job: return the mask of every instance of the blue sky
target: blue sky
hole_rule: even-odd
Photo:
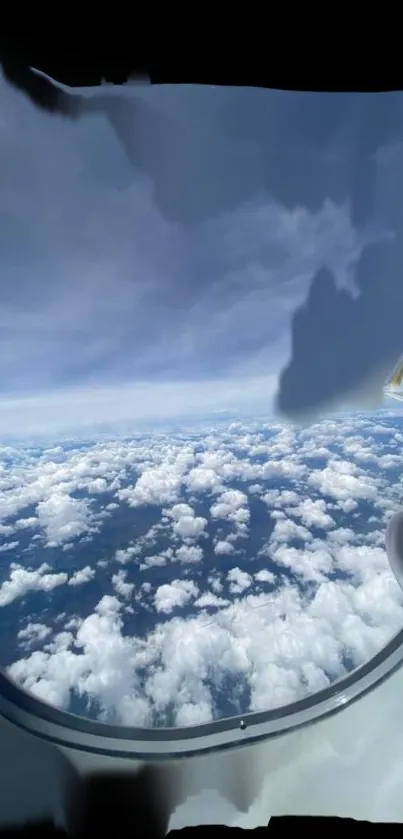
[[[292,419],[302,411],[318,411],[323,404],[379,404],[381,382],[401,351],[401,242],[402,95],[334,95],[288,93],[263,90],[177,87],[109,89],[88,92],[81,119],[71,121],[38,112],[23,96],[0,80],[2,107],[0,122],[0,245],[2,277],[0,288],[0,406],[0,433],[62,428],[102,421],[171,417],[230,409],[271,414],[276,405]]]

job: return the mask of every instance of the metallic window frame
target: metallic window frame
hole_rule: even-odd
[[[255,712],[202,724],[175,728],[148,728],[115,726],[77,716],[54,708],[22,690],[4,672],[0,670],[0,714],[18,727],[53,744],[67,748],[115,758],[127,758],[149,761],[170,760],[217,752],[280,736],[298,728],[306,726],[334,714],[372,690],[386,679],[403,664],[403,631],[400,631],[382,650],[366,663],[325,689],[288,705],[267,711]]]

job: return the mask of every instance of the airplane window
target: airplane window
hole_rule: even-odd
[[[101,722],[149,727],[186,726],[238,715],[245,730],[248,712],[273,709],[314,694],[371,660],[403,626],[403,596],[385,553],[385,524],[402,503],[403,414],[393,397],[400,384],[401,323],[400,258],[401,193],[396,173],[402,171],[402,95],[304,94],[262,90],[188,86],[82,91],[76,120],[45,114],[1,79],[0,158],[1,269],[0,302],[0,667],[23,689],[51,705]]]

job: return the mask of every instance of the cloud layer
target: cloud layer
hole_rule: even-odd
[[[347,415],[303,429],[254,422],[211,425],[131,438],[71,442],[51,447],[3,447],[0,453],[3,466],[0,496],[3,553],[0,568],[0,612],[3,664],[18,683],[49,703],[106,720],[137,725],[187,725],[229,714],[276,707],[322,688],[372,657],[402,625],[403,597],[387,562],[384,546],[385,521],[402,504],[401,449],[403,430],[401,415],[385,411],[373,416]]]
[[[121,94],[84,92],[80,119],[72,121],[38,111],[24,96],[1,79],[2,109],[0,132],[1,231],[0,236],[4,282],[0,288],[1,372],[1,407],[11,424],[13,398],[35,397],[42,427],[48,412],[48,392],[58,391],[52,404],[53,421],[58,429],[64,414],[59,393],[74,406],[86,390],[86,406],[71,417],[71,428],[88,418],[108,422],[108,410],[97,391],[107,388],[117,404],[121,386],[154,388],[153,403],[160,401],[160,383],[176,388],[176,403],[183,383],[187,383],[186,407],[195,413],[203,399],[217,410],[228,406],[209,396],[226,381],[228,392],[251,379],[262,382],[261,401],[269,415],[279,373],[290,362],[281,379],[278,403],[281,411],[293,416],[305,408],[316,409],[371,380],[372,395],[396,350],[400,333],[396,325],[399,307],[398,286],[400,204],[391,182],[399,162],[400,98],[341,97],[218,88],[143,88]],[[363,199],[366,171],[376,184],[366,205]],[[377,127],[376,108],[386,120],[383,132]],[[362,293],[356,301],[348,293],[355,283]],[[371,257],[366,258],[369,243],[381,241]],[[334,131],[323,130],[324,113]],[[343,328],[344,318],[351,318],[351,328]]]

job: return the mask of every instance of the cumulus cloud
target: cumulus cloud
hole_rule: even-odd
[[[233,522],[239,531],[245,531],[249,522],[250,516],[250,512],[247,505],[248,499],[246,494],[238,490],[227,490],[218,497],[217,502],[211,507],[210,511],[212,519],[223,519]]]
[[[184,606],[192,597],[196,597],[198,593],[198,589],[196,585],[193,581],[189,581],[173,580],[172,584],[165,584],[159,587],[154,598],[155,605],[158,612],[163,612],[168,614],[178,607]]]
[[[134,584],[126,582],[127,575],[127,571],[121,570],[116,574],[112,575],[112,584],[115,590],[116,594],[126,599],[130,598],[134,589]]]
[[[311,538],[311,533],[307,528],[297,524],[291,519],[281,518],[276,521],[271,537],[271,541],[276,542],[287,542],[293,539],[299,539],[305,541],[309,541]]]
[[[178,561],[182,563],[198,563],[202,560],[203,556],[203,550],[200,546],[190,545],[181,545],[175,552],[173,559]]]
[[[276,577],[274,573],[269,571],[268,569],[262,569],[262,570],[258,572],[254,575],[254,579],[259,582],[275,583]]]
[[[293,516],[298,516],[307,528],[314,526],[322,529],[326,529],[334,527],[335,523],[334,519],[329,514],[326,509],[326,502],[322,499],[305,499],[291,509],[290,511]]]
[[[344,461],[333,461],[330,465],[321,470],[317,470],[310,475],[308,480],[310,485],[320,490],[323,495],[332,497],[340,502],[349,502],[364,499],[370,499],[376,496],[376,486],[367,475],[358,469],[355,464]]]
[[[44,624],[38,623],[27,623],[27,625],[17,633],[17,637],[21,645],[28,649],[33,644],[42,642],[51,634],[52,630]]]
[[[29,570],[14,564],[10,566],[11,570],[10,577],[1,584],[0,589],[0,606],[5,606],[11,603],[15,600],[23,597],[30,591],[38,591],[49,592],[58,586],[65,584],[68,579],[68,574],[64,572],[52,573],[50,566],[44,563],[36,570]]]
[[[27,507],[64,494],[82,503],[92,497],[89,520],[100,528],[87,543],[63,542],[69,551],[49,552],[49,564],[36,564],[44,549],[41,541],[30,540],[30,566],[21,564],[19,544],[2,556],[1,606],[13,605],[18,622],[11,676],[42,699],[68,709],[74,695],[80,697],[90,715],[126,724],[175,726],[219,717],[223,700],[230,713],[278,706],[326,686],[375,654],[402,625],[403,596],[389,568],[382,540],[385,520],[402,502],[398,463],[391,479],[387,456],[400,457],[399,417],[385,412],[373,418],[347,415],[301,429],[263,423],[220,424],[128,438],[66,443],[57,453],[51,447],[33,451],[13,449],[0,453],[8,467],[8,484],[0,486],[0,503],[6,524]],[[96,608],[80,614],[79,585],[72,615],[65,614],[60,625],[54,612],[52,593],[62,584],[94,579],[94,562],[68,574],[58,561],[74,563],[74,550],[84,557],[87,546],[93,556],[103,550],[98,583],[106,587]],[[139,505],[129,503],[140,477],[157,469],[167,479]],[[202,547],[183,535],[170,545],[176,523],[206,518]],[[30,591],[46,592],[46,627],[35,603],[28,622],[22,599]],[[238,530],[237,512],[247,510],[250,525],[244,539],[229,542],[228,527]],[[199,464],[209,464],[211,482],[197,489],[187,480]],[[110,488],[106,498],[91,495],[92,481],[103,477]],[[329,451],[324,462],[310,459],[317,448]],[[105,549],[105,534],[117,533],[119,541]],[[165,488],[175,485],[175,498],[165,501]],[[99,519],[99,512],[112,503],[108,518]],[[250,493],[251,481],[258,481],[261,493]],[[377,427],[392,429],[393,434],[377,433]],[[360,446],[372,455],[360,460]],[[16,561],[7,568],[8,554]],[[127,488],[129,496],[118,497]]]
[[[245,590],[250,587],[251,583],[251,577],[247,572],[243,571],[238,567],[233,567],[228,573],[227,578],[230,584],[230,589],[231,593],[236,594],[242,593]]]
[[[81,585],[94,579],[96,571],[89,566],[87,566],[78,570],[72,575],[68,581],[68,585],[72,586],[76,586]]]
[[[16,530],[27,529],[35,528],[38,524],[38,519],[32,516],[25,518],[16,520],[15,526]]]
[[[332,557],[330,552],[324,547],[311,550],[309,549],[299,550],[294,547],[280,546],[274,549],[273,554],[275,561],[280,564],[291,569],[293,573],[302,577],[307,581],[324,581],[326,577],[332,570]]]
[[[10,525],[0,525],[0,535],[3,536],[9,536],[13,534],[14,532],[14,527]]]
[[[293,504],[297,504],[300,499],[297,493],[292,490],[280,490],[272,489],[261,495],[263,501],[271,508],[273,507],[278,508],[282,507],[286,504],[290,505]]]
[[[163,552],[159,555],[147,556],[144,561],[140,563],[139,567],[140,571],[143,571],[153,567],[164,567],[167,563],[167,557]]]
[[[138,556],[141,550],[139,546],[133,545],[135,546],[130,546],[124,550],[120,549],[115,552],[115,560],[121,564],[125,564],[130,561],[133,557]]]
[[[212,592],[206,592],[195,600],[194,605],[199,608],[214,607],[218,608],[224,606],[230,605],[230,601],[226,599],[220,597]]]
[[[208,523],[204,517],[196,516],[194,510],[187,504],[178,504],[168,511],[168,515],[173,519],[173,531],[174,535],[179,537],[188,542],[195,540],[203,533]]]
[[[214,547],[214,551],[216,555],[227,555],[233,553],[235,547],[230,542],[223,540],[218,540]]]
[[[126,500],[129,505],[133,507],[149,504],[161,505],[173,501],[178,497],[182,481],[182,476],[187,464],[183,463],[181,457],[174,463],[167,462],[160,466],[145,470],[138,479],[134,487],[120,490],[117,494],[120,500]]]

